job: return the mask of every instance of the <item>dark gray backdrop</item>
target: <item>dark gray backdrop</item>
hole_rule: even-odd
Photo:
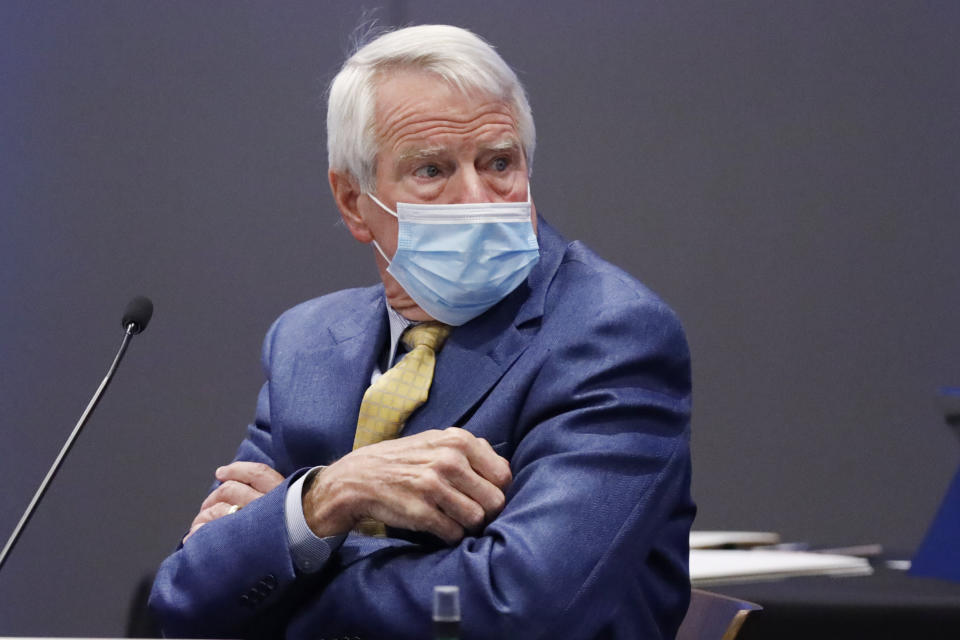
[[[540,135],[533,185],[538,208],[570,238],[579,238],[656,289],[677,309],[687,326],[695,370],[694,462],[700,528],[772,528],[790,539],[853,543],[878,541],[908,551],[917,544],[960,457],[933,400],[937,385],[959,382],[960,306],[957,271],[960,5],[952,2],[517,2],[445,3],[396,0],[373,12],[386,24],[450,22],[474,29],[494,43],[527,84]],[[155,300],[157,311],[0,577],[0,634],[120,635],[132,586],[175,545],[205,493],[215,466],[230,459],[251,415],[261,379],[258,358],[261,337],[276,314],[302,299],[375,280],[372,257],[340,227],[326,185],[322,93],[368,9],[353,2],[6,2],[0,3],[0,530],[5,539],[103,374],[121,338],[119,318],[129,296],[143,291]]]

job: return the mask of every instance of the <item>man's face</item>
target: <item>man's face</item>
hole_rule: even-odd
[[[376,196],[388,207],[395,211],[397,202],[441,204],[458,203],[524,201],[527,197],[527,167],[516,122],[506,103],[486,95],[461,93],[440,79],[425,73],[406,71],[391,75],[380,82],[377,91],[375,122],[379,149],[376,160]],[[356,201],[357,218],[388,256],[393,256],[397,245],[398,220],[362,194]],[[386,271],[387,262],[376,252],[377,262],[390,304],[408,318],[414,320],[431,320]],[[369,243],[364,233],[359,235],[348,220],[354,236]]]

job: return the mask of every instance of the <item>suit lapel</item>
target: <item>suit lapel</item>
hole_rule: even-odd
[[[511,323],[499,326],[488,321],[473,326],[469,323],[453,331],[439,355],[428,402],[413,414],[402,432],[407,435],[428,429],[460,426],[464,416],[493,386],[524,349],[528,339],[514,328]]]
[[[348,308],[326,330],[327,334],[318,347],[297,355],[291,382],[293,393],[288,397],[291,406],[286,414],[288,424],[293,423],[296,427],[285,431],[285,449],[291,458],[293,468],[329,462],[351,451],[359,405],[388,333],[382,288],[377,287],[355,305]]]

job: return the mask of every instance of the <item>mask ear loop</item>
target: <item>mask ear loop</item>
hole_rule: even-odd
[[[386,255],[380,246],[374,238],[371,242],[383,258],[387,263],[388,267],[393,263]]]
[[[370,193],[365,194],[386,212],[393,216],[398,218],[398,214],[387,207],[376,197]]]
[[[386,212],[393,216],[398,218],[397,213],[391,210],[383,204],[380,200],[370,193],[366,193],[367,196]],[[372,238],[372,243],[377,250],[389,266],[393,262],[387,256],[376,240]]]

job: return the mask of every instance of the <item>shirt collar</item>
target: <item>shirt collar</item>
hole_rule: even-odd
[[[386,305],[390,330],[390,346],[388,358],[386,365],[388,369],[393,363],[396,356],[399,341],[403,333],[408,327],[417,323],[404,317],[397,311],[387,303]]]

